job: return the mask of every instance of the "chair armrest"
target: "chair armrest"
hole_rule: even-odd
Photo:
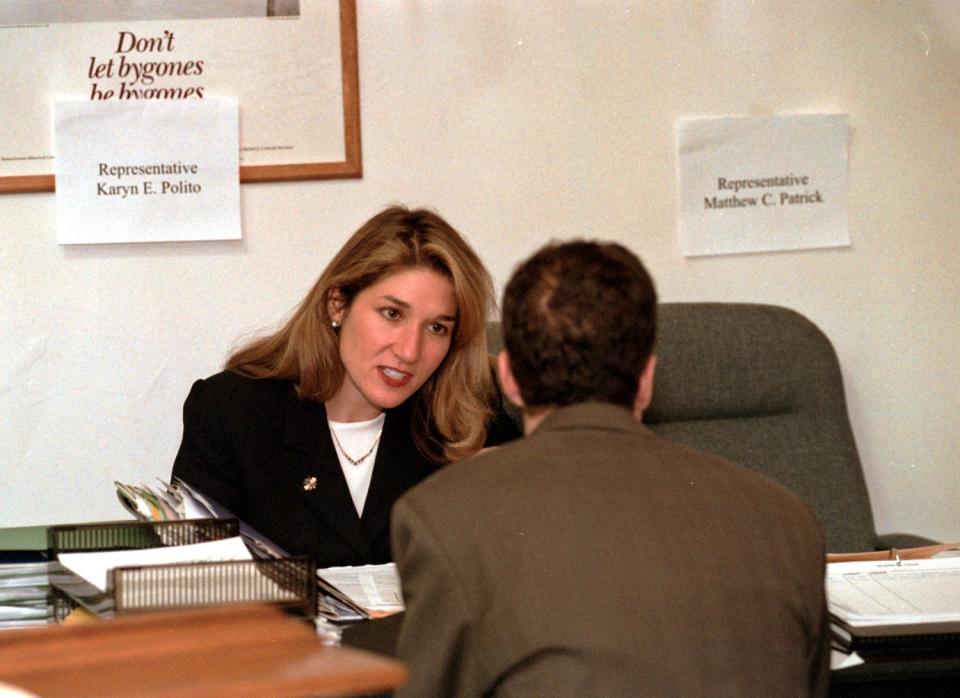
[[[914,534],[896,533],[888,534],[878,535],[875,545],[875,550],[887,550],[891,548],[896,548],[900,549],[924,546],[937,544],[941,542],[936,540]]]

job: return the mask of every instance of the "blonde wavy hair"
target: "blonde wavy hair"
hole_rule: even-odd
[[[419,268],[435,271],[452,281],[457,305],[457,317],[448,353],[434,373],[412,398],[412,432],[417,449],[433,462],[449,462],[471,455],[484,446],[496,388],[487,347],[486,320],[494,304],[491,278],[480,259],[462,237],[442,217],[428,210],[393,206],[377,214],[356,231],[328,265],[305,298],[278,331],[256,339],[232,353],[224,368],[255,378],[276,378],[294,381],[301,399],[324,402],[335,394],[343,382],[345,371],[339,355],[338,335],[332,327],[327,304],[337,290],[348,304],[364,289],[397,272]]]

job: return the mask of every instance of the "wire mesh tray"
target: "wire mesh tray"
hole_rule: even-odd
[[[265,560],[211,561],[150,565],[122,566],[111,570],[106,591],[62,567],[53,585],[54,615],[60,622],[80,605],[101,618],[121,613],[183,608],[230,603],[268,602],[311,619],[317,613],[317,580],[313,562],[307,558],[290,557]],[[240,534],[237,519],[198,519],[166,522],[118,522],[50,527],[48,534],[49,545],[55,556],[66,553],[115,551],[186,545],[224,539]]]

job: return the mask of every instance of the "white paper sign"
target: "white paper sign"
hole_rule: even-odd
[[[239,201],[239,147],[238,104],[235,98],[208,98],[186,102],[158,101],[57,101],[54,110],[57,225],[58,243],[70,244],[240,239],[241,235]]]
[[[684,255],[691,256],[846,246],[850,244],[847,221],[848,117],[842,114],[811,114],[761,118],[731,117],[680,120],[677,125],[680,202],[680,231]]]

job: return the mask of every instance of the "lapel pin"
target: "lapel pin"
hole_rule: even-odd
[[[310,476],[305,478],[303,482],[303,487],[304,491],[312,491],[316,489],[317,483],[317,478],[314,476]]]

